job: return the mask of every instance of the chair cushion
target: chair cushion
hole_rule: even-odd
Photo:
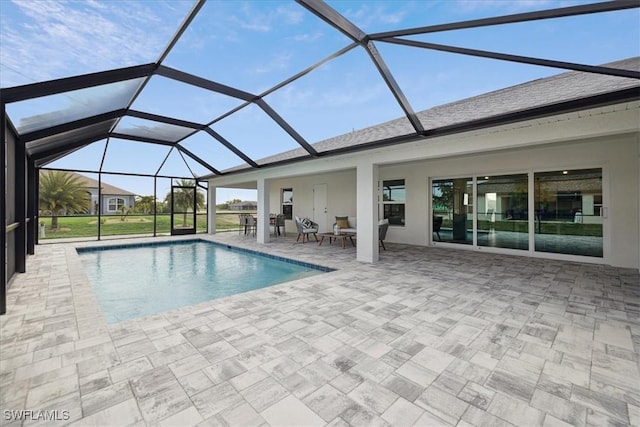
[[[335,217],[337,226],[343,229],[349,228],[348,216],[341,217],[337,216]]]

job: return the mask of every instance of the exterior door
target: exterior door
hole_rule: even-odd
[[[319,232],[326,232],[328,229],[327,202],[327,184],[316,184],[313,188],[314,198],[314,202],[313,207],[314,211],[314,222],[319,223]]]
[[[177,186],[175,185],[171,187],[171,235],[175,235],[196,234],[196,216],[197,212],[196,205],[196,186]]]

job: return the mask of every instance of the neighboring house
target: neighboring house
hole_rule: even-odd
[[[229,210],[238,211],[253,211],[257,210],[257,202],[255,201],[240,201],[242,202],[233,203],[229,204]]]
[[[133,209],[136,195],[128,191],[101,181],[101,195],[102,205],[101,214],[117,214],[123,206]],[[98,214],[98,202],[99,194],[98,190],[99,184],[97,180],[85,176],[77,173],[71,173],[76,176],[83,182],[91,196],[91,208],[89,213],[94,214]]]

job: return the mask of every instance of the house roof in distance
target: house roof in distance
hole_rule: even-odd
[[[135,194],[126,190],[120,188],[101,181],[101,189],[102,195],[114,195],[131,196],[135,196]],[[100,183],[96,180],[81,174],[73,172],[66,172],[75,176],[88,188],[97,189]],[[42,173],[46,173],[44,170]]]

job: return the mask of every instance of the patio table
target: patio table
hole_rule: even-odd
[[[319,243],[320,247],[327,236],[331,245],[334,240],[341,240],[341,243],[343,250],[346,246],[346,240],[349,239],[353,247],[355,247],[355,243],[353,239],[356,235],[352,233],[341,233],[337,235],[332,232],[318,233],[321,237]]]

